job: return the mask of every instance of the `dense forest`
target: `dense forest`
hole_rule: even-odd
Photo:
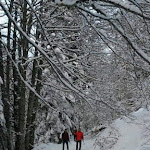
[[[37,142],[53,142],[58,143],[60,134],[67,127],[70,132],[76,127],[81,127],[86,133],[98,125],[107,125],[120,116],[129,114],[130,112],[135,111],[142,107],[148,108],[150,97],[149,88],[150,90],[150,4],[149,0],[73,0],[56,0],[52,1],[48,0],[1,0],[0,3],[0,149],[5,150],[31,150]]]

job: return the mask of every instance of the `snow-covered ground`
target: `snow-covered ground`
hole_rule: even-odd
[[[88,138],[90,137],[85,137],[85,141],[82,145],[82,150],[150,150],[150,112],[142,108],[139,110],[131,114],[127,117],[123,117],[114,121],[108,128],[104,130],[100,133],[93,139]],[[62,145],[60,144],[54,144],[50,143],[48,144],[39,144],[41,145],[35,147],[33,150],[62,150]],[[75,142],[71,141],[69,144],[69,150],[75,150]]]
[[[50,143],[48,144],[42,144],[34,148],[33,150],[62,150],[62,144],[54,144]],[[82,142],[82,148],[80,149],[84,150],[100,150],[97,148],[95,149],[94,142],[94,140],[85,140],[83,144]],[[69,150],[75,150],[76,148],[75,142],[73,141],[72,140],[69,144]],[[66,150],[67,150],[66,146],[65,149]]]
[[[101,150],[150,150],[150,111],[148,111],[145,109],[141,108],[136,112],[131,113],[128,117],[123,117],[114,121],[113,124],[111,124],[109,128],[108,128],[104,131],[98,135],[96,142],[99,145],[100,149]]]

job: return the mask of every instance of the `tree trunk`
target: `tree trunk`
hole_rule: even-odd
[[[19,123],[18,127],[19,131],[19,150],[25,150],[25,122],[26,124],[25,120],[26,116],[25,117],[26,113],[26,87],[23,81],[21,81],[21,91],[20,96],[21,98],[19,102]],[[24,64],[28,56],[28,45],[27,41],[25,37],[21,36],[21,40],[22,54],[23,54],[22,57],[22,64]],[[22,28],[24,32],[26,32],[27,24],[27,5],[26,1],[24,1],[23,6],[23,16],[21,22]],[[26,80],[26,72],[27,66],[25,65],[20,67],[22,76],[23,76],[24,80]]]
[[[30,150],[33,148],[34,142],[35,133],[36,125],[35,126],[36,115],[38,107],[38,98],[35,97],[33,100],[34,104],[33,102],[33,111],[31,123],[32,125],[30,137],[30,141],[29,144],[30,142],[29,149]],[[40,95],[41,88],[42,86],[40,82],[37,82],[36,87],[37,94],[38,92]],[[37,79],[41,80],[42,76],[42,70],[39,68],[38,67]],[[42,64],[42,60],[41,59],[40,64]]]
[[[33,146],[32,146],[34,143],[34,132],[35,128],[33,127],[35,123],[34,124],[35,119],[32,118],[34,118],[33,116],[34,112],[36,117],[36,114],[35,109],[37,109],[38,105],[37,103],[36,105],[34,104],[39,102],[38,101],[33,92],[30,91],[29,95],[28,106],[27,122],[27,125],[26,130],[27,128],[26,137],[26,150],[29,150],[33,148]],[[32,87],[36,87],[37,82],[36,81],[35,79],[38,77],[39,73],[38,69],[37,68],[37,60],[34,60],[33,64],[32,73],[32,80],[31,78]],[[36,39],[38,39],[40,35],[40,34],[37,30],[36,32]],[[37,57],[38,55],[38,51],[39,50],[35,49],[35,53],[34,57]],[[38,30],[38,26],[37,24],[37,28]],[[29,141],[33,141],[32,143]],[[40,91],[38,92],[37,90],[38,94]]]
[[[38,106],[38,99],[39,98],[35,97],[34,93],[30,91],[29,95],[28,106],[27,122],[27,126],[26,129],[27,127],[26,138],[26,150],[30,150],[32,149],[34,144],[35,130],[35,124],[36,114]],[[32,80],[31,78],[32,87],[35,87],[37,90],[37,85],[39,86],[37,91],[40,95],[40,91],[41,87],[35,79],[38,78],[36,79],[41,79],[41,69],[37,68],[37,60],[34,60],[33,64],[32,73]],[[38,40],[40,35],[40,32],[38,30],[39,26],[37,25],[36,35],[36,39]],[[34,57],[37,57],[38,55],[39,54],[37,49],[35,49],[35,53]],[[41,0],[40,4],[41,6],[43,2]],[[42,10],[41,8],[40,13]],[[36,44],[38,44],[37,41]],[[40,63],[42,63],[41,61]]]
[[[33,97],[35,97],[34,93],[30,91],[29,95],[28,106],[27,120],[27,124],[26,129],[27,129],[26,134],[26,150],[30,149],[29,148],[29,145],[31,130],[33,124],[32,123],[33,106],[35,98]],[[31,78],[32,87],[35,87],[35,82],[37,71],[37,67],[36,69],[37,64],[37,60],[34,60],[33,64],[32,73],[32,80]],[[35,53],[34,57],[38,56],[38,52],[36,50]]]
[[[14,123],[15,139],[15,150],[18,150],[19,148],[18,135],[19,131],[18,127],[19,115],[19,104],[18,99],[19,101],[18,97],[20,97],[20,80],[18,76],[18,74],[15,67],[13,67],[13,95],[14,101],[13,105],[14,117]],[[17,37],[16,28],[14,25],[13,38],[13,48],[12,57],[14,62],[16,62],[16,52],[18,47],[17,46]],[[15,7],[15,21],[17,21],[17,7]]]
[[[12,136],[11,129],[12,131],[11,126],[12,122],[11,121],[11,117],[10,113],[11,115],[10,108],[10,96],[11,98],[10,93],[10,58],[7,54],[6,70],[6,90],[5,88],[6,95],[6,99],[5,97],[6,102],[4,106],[5,116],[6,123],[7,133],[7,144],[8,150],[12,150]],[[10,53],[11,51],[10,43],[11,41],[10,42],[11,38],[10,40],[11,32],[11,22],[12,21],[8,20],[8,26],[7,30],[8,28],[7,39],[7,48]],[[11,0],[9,11],[11,13],[12,13],[13,3],[15,1]]]
[[[5,107],[6,108],[7,104],[6,101],[5,85],[4,74],[4,68],[3,64],[4,66],[3,55],[3,47],[1,41],[0,43],[0,77],[2,78],[3,82],[3,84],[0,84],[1,88],[1,96],[4,107],[3,108]],[[1,124],[0,125],[0,134],[1,132],[0,137],[1,146],[0,149],[2,147],[3,150],[6,150],[7,140],[7,136],[3,132]],[[5,109],[4,110],[4,116],[8,115],[7,114],[7,113],[6,109]],[[0,41],[1,39],[1,30],[0,32]]]

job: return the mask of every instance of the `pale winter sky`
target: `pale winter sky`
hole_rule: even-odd
[[[4,13],[0,7],[0,29],[3,27],[1,25],[7,22],[7,20],[8,20],[6,16],[4,16]],[[4,32],[8,29],[2,29],[2,32]],[[4,2],[4,0],[1,1]]]

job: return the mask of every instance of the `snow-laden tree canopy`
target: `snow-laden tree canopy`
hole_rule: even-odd
[[[128,36],[124,34],[124,31],[115,23],[120,20],[120,13],[123,13],[123,11],[132,13],[133,14],[142,18],[143,18],[143,23],[144,21],[147,25],[147,20],[149,23],[150,18],[149,9],[150,6],[149,1],[143,0],[104,0],[96,1],[98,0],[90,1],[86,0],[84,1],[68,0],[56,0],[55,3],[60,5],[74,6],[90,14],[103,20],[107,20],[123,37],[130,45],[138,55],[142,57],[147,63],[150,63],[150,58],[143,50],[139,49],[136,45],[132,43],[132,41]],[[120,23],[122,24],[121,21]]]
[[[150,58],[150,16],[150,5],[148,0],[111,0],[79,1],[63,0],[59,1],[39,0],[32,1],[24,0],[20,1],[16,0],[0,1],[0,7],[3,14],[0,16],[8,18],[5,23],[0,23],[0,28],[2,32],[0,34],[0,59],[0,82],[4,113],[8,133],[5,146],[9,145],[11,150],[12,142],[10,141],[15,141],[15,150],[31,150],[34,143],[34,136],[36,133],[36,140],[43,141],[48,137],[45,141],[57,141],[56,134],[66,127],[70,129],[76,125],[81,126],[86,130],[88,130],[97,124],[109,122],[123,114],[136,110],[143,106],[146,107],[149,103],[149,92],[150,74],[149,70]]]

